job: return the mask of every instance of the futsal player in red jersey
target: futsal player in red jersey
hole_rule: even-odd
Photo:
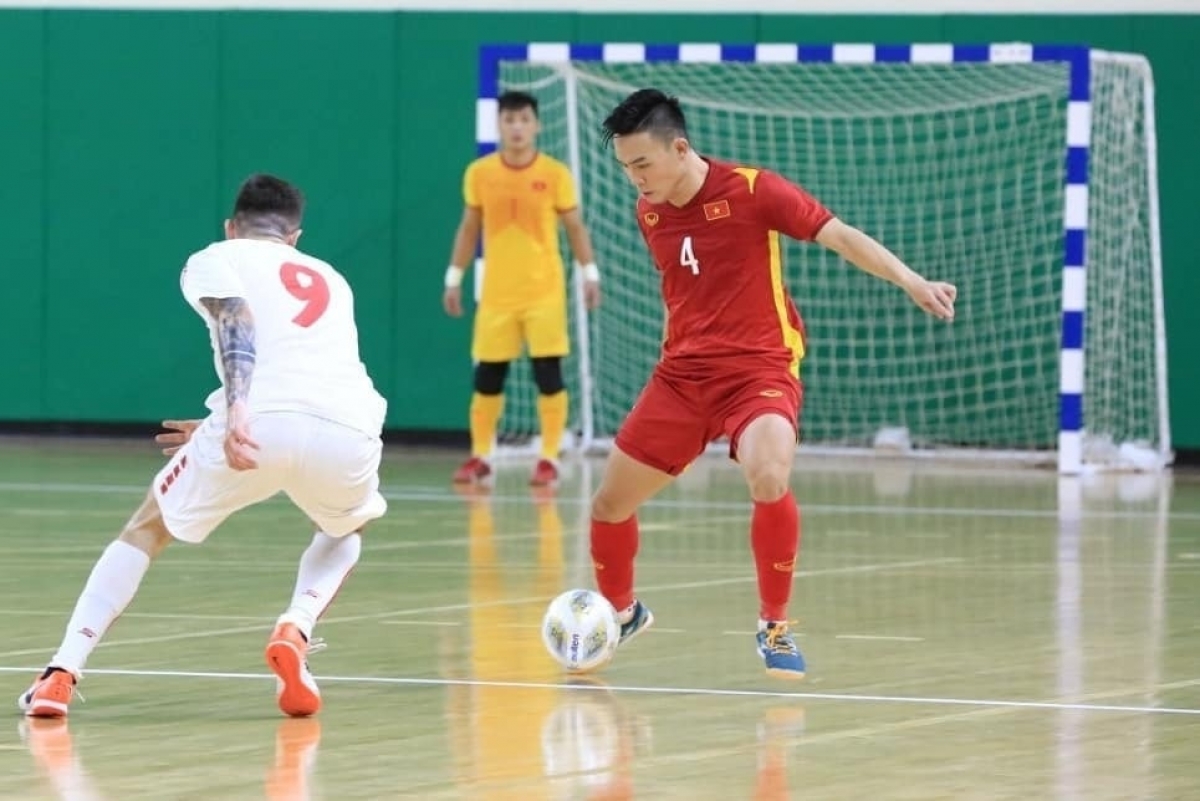
[[[921,309],[942,320],[953,320],[956,289],[952,284],[928,281],[868,235],[841,221],[806,191],[769,170],[723,162],[700,154],[692,147],[679,101],[655,89],[640,89],[623,100],[604,121],[605,135],[628,178],[638,191],[637,221],[660,277],[667,322],[661,358],[620,430],[591,507],[591,553],[598,590],[619,610],[622,644],[651,626],[654,617],[634,592],[634,563],[639,543],[636,510],[668,484],[714,440],[728,437],[731,456],[743,469],[753,503],[749,539],[756,566],[760,603],[756,642],[768,674],[784,678],[804,678],[805,663],[788,628],[787,612],[800,536],[799,508],[789,486],[803,395],[798,369],[805,352],[805,329],[783,279],[780,236],[819,243],[861,269],[903,289]]]

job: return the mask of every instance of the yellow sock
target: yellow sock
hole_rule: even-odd
[[[472,397],[469,413],[472,456],[483,457],[490,455],[498,426],[504,408],[504,395],[483,395],[477,392]]]
[[[537,398],[537,406],[542,438],[542,459],[557,460],[567,422],[568,412],[568,393],[564,390],[552,395],[545,395],[539,394]]]

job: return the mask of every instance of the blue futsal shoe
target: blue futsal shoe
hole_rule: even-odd
[[[786,622],[772,622],[756,633],[757,650],[764,660],[767,674],[780,678],[798,680],[804,678],[806,667],[804,659],[799,650]]]
[[[639,600],[635,600],[633,615],[628,622],[621,624],[618,646],[622,645],[647,629],[653,624],[654,618],[650,610]]]

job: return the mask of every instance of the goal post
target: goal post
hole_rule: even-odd
[[[589,314],[573,277],[572,352],[566,363],[574,448],[605,448],[657,359],[663,320],[656,278],[633,219],[634,193],[600,141],[600,121],[630,91],[652,84],[680,98],[700,152],[774,169],[805,186],[843,218],[877,237],[923,274],[959,285],[959,316],[951,326],[924,317],[897,289],[865,276],[816,246],[788,243],[785,273],[809,332],[810,348],[802,368],[807,397],[801,423],[806,452],[832,451],[982,458],[1056,465],[1063,474],[1095,469],[1159,469],[1171,463],[1157,206],[1152,74],[1144,58],[1069,45],[989,44],[764,44],[523,43],[484,46],[480,52],[476,139],[480,155],[496,148],[496,97],[507,88],[528,89],[540,99],[543,149],[572,167],[604,277],[602,307]],[[527,365],[516,364],[501,431],[516,442],[537,442],[536,400]]]

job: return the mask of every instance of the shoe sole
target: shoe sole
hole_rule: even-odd
[[[272,641],[267,647],[265,655],[268,665],[283,684],[278,696],[278,703],[280,710],[290,717],[308,717],[319,711],[321,704],[320,697],[309,688],[302,679],[303,665],[303,656],[295,644],[285,640]]]
[[[68,714],[68,705],[64,703],[42,699],[31,701],[24,709],[25,717],[44,719],[53,719],[66,718]]]
[[[18,707],[25,717],[43,719],[59,719],[66,718],[68,714],[69,700],[65,702],[57,701],[45,698],[38,698],[34,695],[34,691],[27,691],[18,698]]]
[[[803,671],[798,671],[776,668],[766,668],[767,675],[777,678],[792,680],[804,680],[806,673]]]

